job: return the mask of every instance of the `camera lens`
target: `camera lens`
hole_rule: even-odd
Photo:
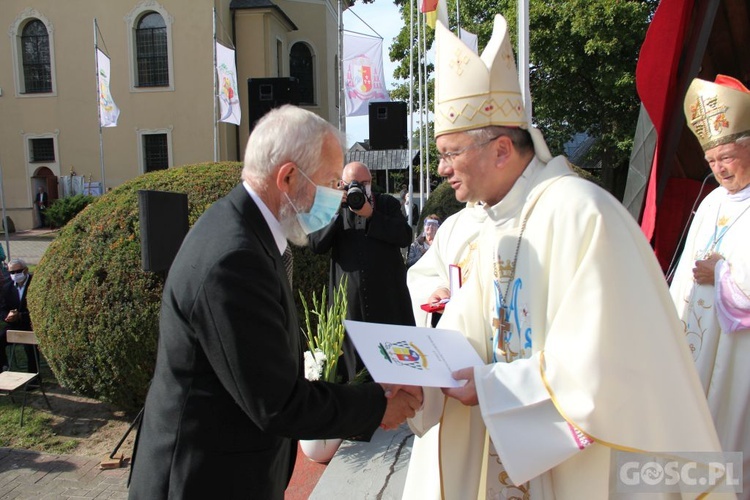
[[[354,210],[358,210],[362,208],[366,202],[366,198],[365,194],[361,188],[356,186],[348,188],[347,195],[347,205]]]

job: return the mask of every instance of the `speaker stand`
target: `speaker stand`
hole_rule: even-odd
[[[130,433],[140,422],[142,418],[144,411],[145,407],[143,406],[129,427],[125,432],[109,456],[110,459],[114,459],[117,452],[127,438]]]

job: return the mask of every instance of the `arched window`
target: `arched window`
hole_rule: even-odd
[[[49,38],[47,29],[41,21],[34,19],[26,24],[22,30],[21,39],[24,93],[47,93],[52,92],[52,77]]]
[[[313,62],[313,55],[308,45],[302,42],[297,42],[292,47],[290,53],[290,76],[298,79],[300,94],[300,104],[307,105],[315,105],[315,100]]]
[[[167,28],[164,19],[159,13],[149,12],[141,17],[135,28],[135,45],[137,68],[137,87],[156,87],[169,85],[169,70]]]

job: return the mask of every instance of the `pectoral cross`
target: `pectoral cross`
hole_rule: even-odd
[[[505,342],[506,334],[510,333],[511,329],[511,324],[506,318],[505,311],[505,307],[500,310],[500,318],[493,318],[492,323],[493,328],[498,331],[497,335],[498,335],[497,343],[499,354],[506,356],[505,346]]]

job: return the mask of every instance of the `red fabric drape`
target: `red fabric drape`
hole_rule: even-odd
[[[655,253],[664,272],[667,271],[677,247],[680,237],[688,224],[693,206],[697,207],[701,200],[717,186],[708,182],[701,192],[701,181],[684,178],[669,178],[660,204],[654,231],[653,244]]]
[[[676,95],[676,81],[678,64],[682,50],[686,27],[690,19],[692,2],[685,0],[662,0],[658,6],[642,46],[636,71],[636,87],[641,100],[657,132],[657,142],[646,192],[646,197],[641,226],[644,233],[650,241],[653,237],[656,224],[656,206],[657,182],[662,161],[662,141],[667,127],[671,126],[668,121],[675,106],[682,106],[683,95]]]

